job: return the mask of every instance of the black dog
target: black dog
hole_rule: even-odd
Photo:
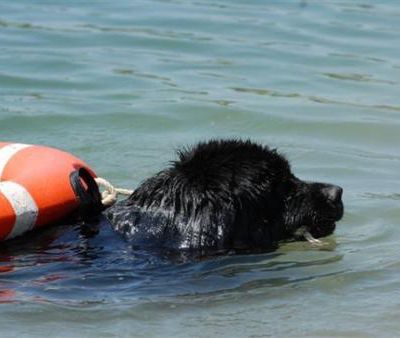
[[[224,249],[231,250],[268,250],[275,242],[287,239],[307,239],[312,242],[318,242],[317,238],[329,235],[334,231],[336,222],[343,216],[342,189],[338,186],[321,183],[311,183],[302,181],[292,174],[288,161],[275,150],[249,141],[233,140],[213,140],[179,152],[179,159],[168,168],[143,182],[127,200],[118,203],[106,213],[117,230],[128,236],[136,248],[158,248],[208,252]]]

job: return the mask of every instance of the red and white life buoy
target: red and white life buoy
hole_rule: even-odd
[[[14,143],[0,143],[0,240],[13,238],[35,228],[59,222],[78,210],[82,212],[99,212],[101,208],[101,197],[97,185],[94,180],[96,174],[86,163],[70,154],[57,149],[43,146]]]

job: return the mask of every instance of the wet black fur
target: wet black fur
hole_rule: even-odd
[[[246,250],[269,249],[278,241],[297,237],[295,233],[298,228],[305,225],[316,238],[331,234],[334,230],[336,221],[342,217],[343,207],[340,197],[334,201],[329,200],[324,192],[331,185],[320,183],[310,183],[299,180],[292,173],[288,161],[275,150],[249,141],[233,140],[212,140],[178,152],[179,159],[164,170],[144,181],[127,200],[120,202],[106,212],[115,228],[129,238],[135,246],[140,248],[151,247],[185,250],[201,250],[242,249]]]

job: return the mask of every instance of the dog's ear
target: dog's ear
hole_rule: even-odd
[[[186,233],[193,247],[216,248],[224,248],[227,244],[232,239],[234,228],[236,213],[232,203],[226,203],[222,204],[212,199],[205,199],[199,204],[195,205],[188,220],[182,224],[182,231]]]

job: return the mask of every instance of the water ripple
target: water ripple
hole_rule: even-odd
[[[108,2],[67,1],[41,2],[4,0],[0,2],[0,123],[2,140],[53,145],[74,153],[89,162],[98,173],[120,186],[132,188],[174,159],[174,149],[208,138],[223,137],[250,138],[279,149],[289,158],[296,175],[305,179],[331,182],[343,186],[346,214],[324,249],[318,250],[303,242],[283,243],[275,253],[215,258],[203,261],[180,263],[145,252],[135,251],[104,224],[97,229],[85,229],[76,225],[56,227],[0,246],[0,268],[1,336],[42,336],[46,335],[94,337],[129,336],[157,337],[242,336],[303,337],[395,336],[399,333],[397,294],[399,287],[399,211],[400,173],[399,138],[400,46],[398,39],[400,6],[394,1],[243,1],[220,0],[216,1],[148,0]]]

